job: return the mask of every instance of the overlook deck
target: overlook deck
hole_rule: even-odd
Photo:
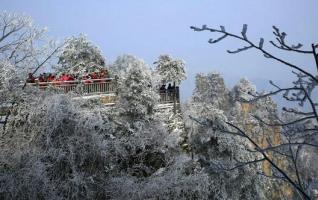
[[[117,100],[117,92],[116,81],[110,77],[106,79],[79,80],[73,81],[59,81],[45,82],[27,83],[27,87],[37,87],[44,90],[50,87],[56,88],[60,89],[61,93],[73,92],[79,95],[74,98],[81,98],[81,97],[89,99],[98,98],[103,104],[108,105],[114,105]],[[170,106],[171,107],[173,103],[174,93],[175,92],[176,101],[179,109],[180,104],[179,88],[176,87],[175,90],[168,89],[162,90],[157,89],[160,96],[159,102],[158,109],[162,109]],[[0,106],[0,126],[5,120],[5,116],[12,104],[8,103]]]
[[[78,94],[82,96],[93,96],[105,94],[110,94],[115,97],[117,96],[117,90],[116,83],[115,79],[111,78],[104,79],[91,79],[85,80],[63,81],[41,82],[32,83],[28,83],[27,86],[31,86],[38,87],[44,90],[48,88],[48,87],[52,87],[60,89],[64,93],[73,92]],[[176,90],[165,90],[164,91],[157,89],[160,96],[159,104],[173,103],[174,91],[176,92],[175,98],[178,103],[180,102],[179,93],[179,89],[177,86]],[[108,96],[105,102],[110,103],[115,103],[116,98],[111,98]]]

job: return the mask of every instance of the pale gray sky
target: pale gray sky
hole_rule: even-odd
[[[109,64],[118,56],[125,53],[133,54],[151,64],[161,54],[167,53],[175,57],[184,59],[187,64],[188,80],[182,84],[183,97],[188,97],[191,93],[194,86],[194,75],[199,72],[207,72],[214,71],[219,72],[223,75],[228,86],[232,86],[242,77],[246,77],[257,85],[261,89],[265,89],[269,79],[287,83],[291,80],[289,70],[273,61],[265,58],[254,50],[235,55],[226,54],[226,49],[233,49],[240,47],[241,43],[230,39],[215,45],[211,45],[206,42],[210,37],[215,38],[219,35],[208,33],[196,33],[188,28],[192,25],[199,25],[206,24],[212,27],[223,25],[230,31],[240,33],[242,24],[247,23],[249,27],[248,36],[257,42],[260,36],[268,40],[274,40],[272,33],[272,25],[276,25],[289,34],[288,39],[293,42],[301,42],[307,47],[313,42],[318,42],[318,26],[317,22],[318,14],[318,0],[312,0],[205,0],[115,0],[0,0],[1,10],[21,12],[33,17],[35,23],[49,28],[49,34],[53,37],[62,39],[69,36],[85,33],[91,41],[100,47]],[[292,62],[314,69],[312,58],[289,53],[285,54],[275,50],[275,54]],[[271,49],[270,44],[264,47]]]

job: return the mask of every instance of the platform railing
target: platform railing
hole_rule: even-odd
[[[31,86],[36,86],[44,90],[49,87],[53,87],[61,89],[64,93],[73,92],[79,92],[83,94],[104,94],[115,93],[116,91],[115,83],[114,79],[110,78],[106,78],[108,79],[89,79],[85,80],[65,81],[59,81],[45,82],[29,83],[26,85]]]
[[[176,102],[179,103],[180,103],[179,91],[179,87],[176,87],[174,91],[173,89],[171,90],[163,90],[165,91],[160,90],[159,92],[160,98],[159,103],[163,103],[161,104],[168,103],[173,103],[174,101],[174,92],[176,92],[175,99],[176,97]]]
[[[117,89],[116,85],[116,81],[112,78],[109,78],[105,79],[89,79],[85,80],[65,81],[40,82],[33,83],[29,83],[26,85],[30,86],[34,86],[38,87],[43,90],[47,89],[49,87],[53,87],[61,89],[64,93],[72,92],[81,94],[82,95],[108,94],[116,94]],[[162,90],[158,91],[158,92],[160,96],[159,103],[164,104],[169,103],[173,103],[174,95],[174,90],[176,93],[176,103],[180,103],[179,93],[179,89],[177,86],[176,90],[170,89],[172,90],[166,90],[162,91]]]

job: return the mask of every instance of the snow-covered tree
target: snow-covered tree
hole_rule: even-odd
[[[260,167],[258,164],[244,168],[237,167],[237,162],[247,162],[257,160],[257,157],[247,150],[248,145],[248,141],[239,137],[234,137],[224,133],[217,129],[232,131],[226,122],[228,121],[226,113],[210,103],[189,101],[185,106],[187,108],[184,114],[191,154],[193,154],[194,159],[200,163],[205,172],[209,174],[209,179],[211,182],[211,193],[210,198],[215,199],[264,199],[263,182],[258,176],[257,173]]]
[[[23,15],[5,12],[1,12],[0,17],[0,63],[2,72],[1,77],[4,78],[2,86],[2,96],[0,104],[9,104],[11,108],[18,105],[21,95],[27,95],[27,93],[23,92],[25,88],[25,84],[28,73],[35,74],[42,67],[51,65],[60,49],[63,44],[58,45],[55,41],[49,39],[46,34],[46,29],[39,28],[35,25],[30,17]],[[10,115],[10,108],[6,114],[3,129],[5,125]],[[5,91],[11,91],[6,94]]]
[[[19,72],[17,68],[8,61],[6,60],[1,60],[0,63],[0,86],[1,94],[3,94],[6,92],[13,92],[18,89],[20,88],[21,90],[21,83],[23,83],[24,79],[18,73]]]
[[[187,155],[176,155],[166,147],[167,131],[159,119],[138,120],[134,122],[127,120],[124,114],[118,115],[111,109],[96,105],[90,105],[86,102],[76,102],[66,95],[54,94],[47,92],[41,92],[35,99],[26,98],[25,103],[13,112],[6,134],[0,135],[1,140],[0,147],[2,151],[0,158],[0,163],[5,167],[0,170],[0,180],[3,185],[0,189],[1,196],[5,199],[34,199],[38,198],[51,199],[144,199],[148,198],[187,199],[207,199],[210,194],[208,175],[203,171],[198,162],[193,162]],[[126,124],[135,124],[134,128]]]
[[[30,72],[37,71],[37,68],[41,67],[44,65],[50,65],[49,61],[52,61],[59,49],[59,47],[55,41],[48,38],[46,34],[47,30],[46,28],[41,28],[33,24],[33,20],[28,16],[14,13],[4,12],[0,12],[0,20],[0,60],[9,60],[11,64],[20,69],[24,69]]]
[[[318,144],[305,142],[307,141],[316,142],[310,139],[313,133],[317,132],[318,115],[317,108],[317,101],[316,96],[318,83],[317,72],[318,64],[317,60],[318,56],[318,44],[313,42],[306,45],[300,43],[292,44],[287,41],[287,34],[274,25],[273,28],[274,40],[269,41],[269,44],[283,52],[292,52],[297,54],[310,55],[314,60],[312,69],[295,64],[270,51],[265,44],[264,37],[255,42],[247,36],[248,24],[243,24],[242,31],[238,34],[229,32],[223,25],[218,28],[212,28],[205,25],[198,27],[190,26],[195,31],[206,31],[221,35],[216,39],[210,39],[208,43],[213,44],[217,43],[227,38],[234,38],[242,42],[247,45],[233,50],[228,50],[227,53],[234,54],[249,50],[256,50],[262,55],[290,69],[295,76],[296,80],[292,82],[290,86],[286,87],[282,87],[272,81],[269,82],[273,87],[274,91],[260,94],[258,93],[250,95],[245,94],[250,90],[246,81],[242,83],[238,93],[240,93],[238,97],[250,103],[258,101],[278,94],[282,94],[282,99],[289,103],[296,103],[300,106],[299,110],[289,107],[290,108],[283,107],[283,110],[298,115],[300,119],[289,122],[284,121],[276,112],[271,112],[273,113],[269,120],[259,117],[255,117],[259,124],[270,129],[276,129],[275,131],[279,133],[281,129],[289,126],[292,124],[297,125],[299,121],[304,122],[313,121],[309,128],[302,129],[301,133],[299,137],[303,138],[302,142],[293,143],[284,141],[280,144],[275,145],[275,149],[271,143],[279,137],[268,137],[265,141],[269,143],[270,147],[258,146],[256,141],[248,136],[250,131],[247,129],[241,129],[232,123],[228,123],[238,132],[256,146],[256,152],[262,154],[263,162],[268,162],[272,168],[277,171],[271,177],[277,180],[284,180],[290,184],[294,190],[294,195],[302,199],[314,199],[318,197],[312,194],[318,190],[317,183],[313,184],[317,186],[308,190],[305,182],[313,181],[301,176],[300,165],[300,156],[296,153],[304,147],[313,147],[318,148]],[[293,173],[290,173],[290,170],[284,168],[284,165],[280,165],[281,160],[289,162],[291,157],[292,163]],[[277,152],[285,156],[278,161],[268,155],[277,153]],[[291,149],[290,154],[285,155],[284,147]],[[291,135],[294,133],[291,130]]]
[[[197,74],[195,78],[196,82],[195,88],[193,96],[193,100],[197,102],[203,102],[208,103],[215,106],[216,107],[225,110],[227,110],[229,106],[229,92],[225,85],[224,81],[220,74],[216,73],[212,73],[204,74],[200,73],[202,74]]]
[[[89,73],[97,71],[101,69],[105,68],[105,60],[99,48],[90,42],[85,35],[81,34],[77,37],[74,36],[66,40],[65,45],[61,54],[60,53],[58,64],[60,65],[56,70],[60,73],[67,73],[77,75],[85,75]]]
[[[6,122],[3,116],[7,117],[9,110],[9,109],[14,101],[18,101],[19,100],[21,95],[22,95],[22,86],[25,80],[25,74],[23,73],[17,68],[13,65],[7,60],[0,60],[0,112],[1,110],[0,115],[2,119],[0,123],[4,123]]]
[[[153,63],[156,65],[156,69],[157,73],[161,76],[162,81],[166,83],[168,82],[172,82],[173,84],[174,91],[173,96],[174,108],[174,112],[176,115],[176,90],[175,92],[176,85],[180,85],[181,81],[185,80],[186,78],[185,63],[183,60],[178,59],[174,59],[169,55],[160,55],[157,61]]]
[[[273,120],[272,115],[277,111],[277,107],[269,97],[253,104],[240,101],[244,95],[256,94],[256,90],[252,84],[245,80],[241,80],[234,88],[231,92],[227,89],[221,76],[215,73],[208,74],[198,74],[196,77],[196,84],[193,96],[185,105],[184,118],[186,122],[186,129],[188,133],[188,141],[191,151],[196,158],[196,155],[204,167],[209,168],[214,184],[220,186],[213,188],[214,192],[219,191],[214,198],[219,199],[256,199],[271,198],[270,194],[264,184],[272,187],[272,182],[258,175],[263,173],[264,166],[260,164],[261,154],[251,153],[254,146],[247,138],[236,134],[236,127],[243,130],[249,130],[249,137],[253,138],[259,145],[264,145],[267,137],[274,137],[275,133],[275,146],[279,138],[275,130],[267,129],[252,116],[259,116],[265,120]],[[244,168],[244,163],[253,163],[253,165]],[[225,189],[234,186],[229,192]],[[235,97],[230,100],[231,96]],[[249,176],[253,176],[252,180]],[[240,184],[241,188],[237,187]]]
[[[301,111],[298,107],[288,110],[287,109],[281,113],[281,119],[285,122],[289,124],[281,128],[282,138],[285,144],[292,143],[305,144],[301,146],[290,146],[292,147],[285,146],[279,150],[290,156],[289,157],[288,162],[284,161],[288,167],[289,173],[295,173],[296,169],[298,172],[299,179],[306,188],[307,192],[313,197],[317,196],[318,187],[317,189],[318,181],[318,172],[317,168],[318,164],[318,141],[317,132],[313,131],[313,127],[317,127],[317,123],[311,119],[305,120],[301,120],[303,111]],[[302,137],[305,129],[306,131],[307,137]]]
[[[158,170],[152,176],[142,179],[138,179],[135,177],[124,176],[118,177],[114,177],[110,182],[112,186],[112,193],[114,199],[130,199],[134,200],[141,199],[179,199],[183,200],[190,199],[210,199],[211,191],[210,192],[211,182],[207,174],[202,169],[199,163],[192,160],[188,156],[182,155],[183,156],[178,156],[174,159],[169,161],[169,165]]]
[[[156,65],[156,70],[160,75],[165,82],[175,82],[175,84],[179,85],[181,82],[182,81],[186,79],[185,62],[182,60],[178,59],[174,59],[169,55],[160,55],[158,59],[154,64]]]
[[[245,78],[242,79],[237,83],[233,89],[232,93],[234,93],[233,98],[236,100],[243,100],[247,101],[252,99],[254,97],[251,95],[255,95],[256,93],[256,89],[255,85],[251,84],[251,82]]]
[[[65,95],[53,95],[46,92],[42,92],[35,98],[30,99],[26,98],[24,104],[15,109],[9,122],[6,134],[1,136],[1,144],[2,153],[0,159],[8,168],[0,171],[0,180],[6,185],[0,189],[1,196],[5,199],[36,199],[40,198],[49,199],[77,199],[84,198],[88,199],[105,198],[105,190],[95,189],[103,184],[107,177],[105,170],[109,164],[108,159],[104,155],[102,141],[103,135],[99,135],[98,128],[104,128],[101,123],[108,124],[107,117],[103,119],[99,110],[95,110],[91,113],[86,111],[69,97]]]
[[[123,76],[129,66],[135,61],[135,57],[131,55],[125,54],[124,55],[118,56],[114,62],[110,66],[110,70],[112,73],[113,74],[118,77]]]
[[[154,111],[154,107],[158,101],[159,98],[151,71],[149,67],[141,60],[135,57],[130,55],[126,55],[119,59],[116,65],[121,69],[125,69],[124,70],[118,80],[117,88],[119,100],[116,107],[123,113],[130,116],[135,119],[144,117],[148,115],[152,115]],[[121,61],[119,64],[119,60]]]

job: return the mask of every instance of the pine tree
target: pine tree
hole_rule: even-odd
[[[78,37],[74,37],[74,36],[67,40],[63,50],[59,58],[57,72],[60,74],[64,73],[81,76],[86,75],[93,72],[98,71],[101,69],[105,68],[105,60],[99,48],[90,42],[85,35],[82,34]]]
[[[211,73],[205,74],[201,73],[196,75],[196,84],[193,96],[193,100],[196,102],[204,102],[213,105],[217,108],[225,110],[227,110],[229,103],[229,92],[225,85],[224,80],[219,73]]]
[[[130,55],[126,55],[119,59],[116,65],[123,70],[118,80],[118,95],[119,101],[117,106],[120,111],[137,119],[146,117],[148,115],[152,115],[154,111],[154,107],[158,101],[159,97],[157,92],[155,88],[156,86],[154,82],[150,68],[141,60],[135,57]]]

